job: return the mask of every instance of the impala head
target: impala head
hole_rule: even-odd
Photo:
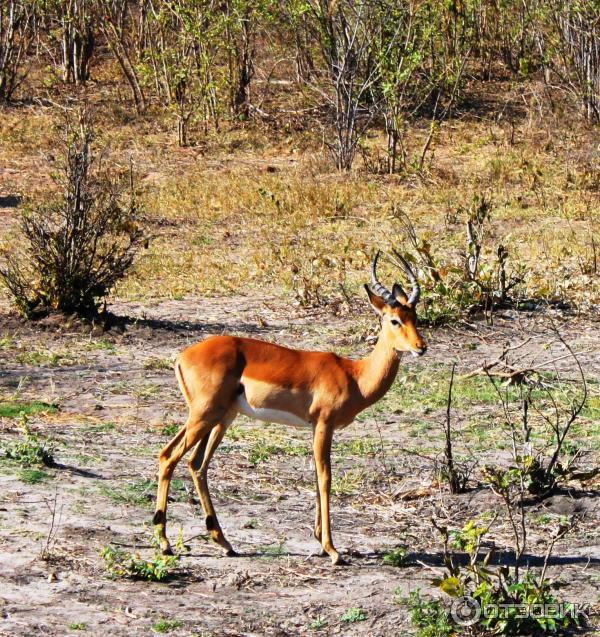
[[[381,284],[377,277],[376,271],[379,254],[379,250],[374,258],[371,269],[371,287],[364,285],[371,305],[381,318],[381,334],[399,354],[403,352],[409,352],[416,356],[422,356],[427,351],[427,343],[418,331],[417,326],[416,306],[420,296],[420,286],[408,262],[398,253],[394,249],[394,254],[400,263],[411,283],[412,289],[408,296],[399,283],[395,283],[391,292]]]

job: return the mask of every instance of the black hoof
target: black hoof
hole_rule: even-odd
[[[239,555],[234,549],[230,549],[226,551],[225,554],[228,557],[238,557]]]
[[[174,552],[170,546],[168,548],[164,549],[161,550],[162,555],[167,556],[173,556],[174,554]]]

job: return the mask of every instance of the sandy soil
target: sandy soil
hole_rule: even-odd
[[[12,319],[5,305],[0,316],[0,339],[6,339],[0,354],[0,389],[2,399],[40,400],[60,406],[56,413],[32,415],[31,427],[56,442],[56,463],[40,483],[27,484],[16,466],[0,464],[0,635],[76,635],[71,626],[84,624],[88,634],[149,635],[160,618],[180,622],[170,635],[278,635],[301,634],[400,635],[412,633],[406,606],[394,600],[418,587],[440,596],[430,580],[442,571],[441,540],[429,521],[432,515],[454,528],[483,513],[501,509],[498,497],[479,484],[475,469],[468,493],[454,496],[436,485],[433,461],[442,449],[442,440],[428,435],[443,423],[443,409],[423,409],[415,435],[415,410],[402,410],[401,392],[395,394],[399,407],[370,412],[338,436],[338,446],[363,438],[381,442],[360,454],[336,446],[333,474],[340,479],[333,503],[334,540],[350,564],[338,569],[316,555],[318,546],[312,538],[313,470],[309,454],[285,452],[286,444],[300,450],[310,444],[309,433],[245,421],[217,452],[210,471],[211,490],[221,525],[241,557],[225,558],[206,536],[200,509],[184,462],[179,466],[169,509],[169,535],[174,541],[180,531],[189,547],[172,577],[160,584],[107,578],[100,552],[108,543],[149,557],[157,452],[170,437],[165,429],[180,423],[186,414],[169,363],[180,349],[212,333],[242,333],[308,348],[329,348],[361,356],[368,348],[363,337],[375,327],[375,321],[289,307],[274,299],[237,298],[236,302],[199,298],[153,304],[116,303],[110,310],[131,319],[126,326],[103,335],[88,335],[74,323],[47,320],[32,327]],[[600,576],[600,501],[597,485],[573,485],[553,497],[529,506],[530,517],[578,514],[578,527],[555,547],[548,576],[564,580],[563,598],[597,605]],[[400,375],[449,369],[450,360],[457,360],[459,374],[474,368],[500,351],[502,344],[531,334],[530,353],[550,339],[549,317],[505,315],[491,327],[480,324],[430,332],[431,350],[424,359],[404,361]],[[597,322],[554,315],[562,332],[568,334],[590,379],[600,379],[600,335]],[[548,532],[541,526],[532,527],[524,561],[535,568],[543,563]],[[510,534],[507,522],[501,515],[490,537],[497,543],[499,560],[510,562]],[[409,545],[411,564],[400,568],[382,564],[384,552],[399,544]],[[504,459],[507,452],[485,442],[474,454],[477,460]],[[18,420],[2,419],[0,444],[16,439]],[[363,608],[367,620],[349,624],[341,619],[350,608]],[[262,461],[251,461],[258,443],[278,444]],[[572,360],[557,363],[564,374],[575,374]],[[423,489],[422,497],[404,498],[415,489]],[[469,420],[458,412],[458,427]],[[586,456],[587,464],[597,462],[597,455]]]

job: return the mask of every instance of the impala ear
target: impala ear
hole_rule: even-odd
[[[392,292],[393,296],[399,301],[403,303],[408,303],[408,297],[404,291],[400,284],[396,283],[393,285]]]
[[[369,298],[369,302],[378,315],[380,316],[383,314],[383,310],[386,305],[386,303],[383,298],[377,295],[371,291],[369,287],[365,284],[364,286]]]

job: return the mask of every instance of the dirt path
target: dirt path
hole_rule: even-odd
[[[484,519],[500,507],[497,496],[477,484],[479,469],[474,469],[470,492],[454,497],[435,485],[434,461],[442,450],[443,405],[431,397],[446,391],[450,360],[457,360],[459,374],[475,368],[498,353],[504,341],[519,342],[525,334],[533,338],[522,350],[531,356],[553,340],[548,317],[504,316],[492,327],[466,325],[430,334],[431,351],[424,359],[405,361],[391,395],[339,435],[335,449],[333,521],[336,545],[349,558],[350,566],[334,569],[316,554],[317,545],[312,538],[313,474],[307,433],[245,421],[229,433],[210,467],[211,489],[222,527],[241,557],[225,559],[207,538],[185,462],[177,470],[169,511],[169,534],[174,541],[180,533],[188,546],[173,577],[162,584],[107,578],[99,551],[110,543],[149,557],[157,452],[185,415],[170,365],[177,352],[206,335],[223,332],[247,334],[308,348],[331,348],[346,354],[361,355],[368,350],[364,337],[376,327],[372,319],[332,316],[283,306],[276,300],[237,299],[235,304],[216,299],[190,299],[153,305],[115,304],[113,312],[138,319],[124,330],[93,337],[67,325],[38,324],[35,329],[0,315],[0,399],[25,402],[34,400],[60,406],[58,411],[31,413],[30,427],[55,441],[57,467],[45,469],[38,478],[13,465],[0,462],[0,635],[63,635],[86,629],[89,634],[147,635],[165,625],[172,635],[278,635],[301,634],[395,635],[411,633],[406,605],[396,601],[418,587],[440,596],[430,581],[441,570],[441,543],[429,520],[432,515],[458,529],[470,518]],[[530,508],[531,527],[525,559],[532,567],[541,566],[551,525],[563,515],[579,515],[576,531],[556,545],[548,575],[565,580],[564,599],[597,604],[600,578],[599,488],[574,484],[569,489]],[[499,407],[492,398],[473,395],[469,385],[460,396],[455,417],[460,436],[457,451],[479,462],[504,461],[509,454],[498,427]],[[596,397],[600,375],[600,334],[597,323],[557,316],[553,318],[577,351]],[[597,464],[600,447],[597,424],[592,423],[579,439],[587,466]],[[401,543],[409,546],[410,564],[400,568],[382,564],[385,552]],[[511,546],[508,521],[500,517],[491,535],[503,559]],[[18,418],[1,419],[1,444],[17,439]],[[555,363],[565,376],[576,375],[572,358]],[[351,608],[364,610],[364,621],[347,622]],[[425,487],[422,498],[403,499],[403,493]]]

